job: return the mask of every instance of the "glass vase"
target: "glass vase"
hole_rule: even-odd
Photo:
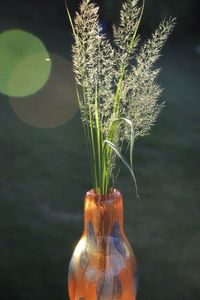
[[[99,196],[92,190],[86,193],[84,208],[84,230],[82,236],[77,245],[72,256],[69,267],[68,280],[68,288],[70,300],[136,300],[136,287],[137,283],[136,272],[136,260],[131,247],[125,235],[123,227],[123,200],[119,191],[114,190],[106,196]]]

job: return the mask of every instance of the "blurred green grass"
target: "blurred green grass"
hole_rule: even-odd
[[[150,136],[136,143],[135,156],[135,166],[141,198],[140,203],[136,200],[131,180],[127,171],[123,168],[117,188],[122,191],[124,198],[125,230],[128,238],[132,245],[138,261],[140,278],[138,300],[195,300],[200,298],[200,275],[200,244],[199,233],[200,229],[199,174],[200,148],[200,87],[199,83],[200,73],[200,56],[194,50],[199,42],[197,36],[190,39],[169,44],[159,65],[163,67],[160,80],[165,90],[166,107]],[[90,181],[87,157],[83,133],[78,115],[65,125],[52,129],[35,129],[21,122],[14,114],[9,105],[8,98],[1,96],[0,103],[0,209],[0,295],[1,300],[67,299],[67,272],[69,260],[75,245],[80,237],[83,227],[83,201],[85,192],[90,188]]]

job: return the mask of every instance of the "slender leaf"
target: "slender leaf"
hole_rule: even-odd
[[[65,1],[65,6],[67,13],[70,24],[73,32],[74,37],[76,34],[74,26],[70,12],[68,8],[66,0]]]
[[[133,170],[130,165],[119,150],[113,143],[107,140],[103,141],[108,144],[113,150],[116,154],[121,160],[128,169],[130,172],[133,178],[135,186],[136,194],[137,198],[139,198],[137,184],[136,178]]]
[[[131,129],[130,145],[130,165],[133,170],[133,155],[134,139],[134,130],[132,121],[126,118],[122,118],[122,120],[123,120],[130,125]]]

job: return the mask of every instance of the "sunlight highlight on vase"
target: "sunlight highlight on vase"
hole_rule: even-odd
[[[48,79],[50,74],[51,68],[51,61],[47,50],[41,40],[32,34],[28,32],[18,29],[13,29],[11,30],[5,31],[0,34],[0,92],[9,96],[18,97],[22,97],[33,94],[39,90],[44,86]]]
[[[25,123],[35,127],[42,128],[50,128],[58,126],[63,124],[70,120],[74,116],[78,109],[78,104],[76,99],[76,95],[75,82],[73,74],[72,65],[69,61],[55,54],[50,54],[50,57],[52,64],[51,72],[48,81],[42,89],[36,93],[27,97],[19,98],[10,97],[10,104],[17,117],[21,119]]]

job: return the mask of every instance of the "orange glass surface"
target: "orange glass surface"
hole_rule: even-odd
[[[123,202],[122,197],[119,191],[115,190],[106,196],[99,196],[92,190],[86,194],[84,208],[84,229],[83,234],[75,249],[70,262],[68,278],[68,287],[70,300],[136,300],[136,261],[132,250],[123,230]]]

